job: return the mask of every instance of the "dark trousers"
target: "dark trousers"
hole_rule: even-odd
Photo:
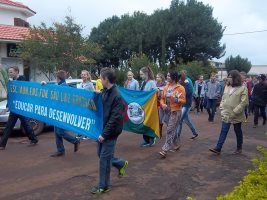
[[[22,127],[23,127],[28,138],[33,142],[34,142],[38,141],[29,122],[28,118],[24,117],[25,116],[18,115],[14,113],[10,112],[10,113],[7,124],[4,130],[3,135],[1,138],[0,145],[1,147],[5,147],[7,143],[9,137],[18,119],[20,119]]]
[[[221,150],[222,147],[225,141],[231,125],[231,123],[228,123],[222,122],[221,132],[219,138],[216,148],[216,149]],[[242,149],[243,139],[243,135],[241,127],[242,123],[236,123],[238,124],[233,124],[235,133],[236,135],[237,145],[237,149]]]
[[[196,97],[195,100],[196,104],[197,112],[200,112],[200,109],[202,113],[203,111],[203,109],[204,105],[203,107],[204,103],[204,97]]]
[[[216,113],[216,107],[217,99],[207,99],[207,111],[209,115],[209,116],[208,120],[212,122],[213,120],[214,122],[215,111]]]
[[[263,122],[265,125],[266,121],[266,117],[265,106],[262,106],[254,105],[254,124],[257,125],[258,125],[258,121],[259,115],[260,113],[263,118]]]
[[[143,138],[146,143],[150,143],[154,141],[154,137],[149,136],[145,135],[143,135]]]
[[[244,109],[245,112],[245,116],[247,120],[248,118],[248,116],[249,106],[245,106],[245,111]]]
[[[125,165],[125,160],[122,160],[124,159],[114,157],[114,153],[117,139],[114,139],[110,140],[105,140],[101,143],[98,142],[98,144],[97,153],[100,159],[99,162],[99,188],[104,189],[105,189],[109,188],[110,184],[110,178],[111,166],[113,166],[119,170]]]

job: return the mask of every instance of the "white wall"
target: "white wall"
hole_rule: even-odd
[[[9,25],[13,25],[14,27],[14,18],[19,18],[25,20],[23,21],[27,21],[27,19],[26,15],[19,11],[5,10],[7,9],[0,8],[0,24]]]
[[[23,75],[24,68],[23,67],[23,60],[20,58],[8,58],[4,57],[4,59],[2,56],[1,61],[1,67],[8,68],[13,66],[17,66],[19,69],[19,74],[22,75]]]
[[[252,65],[251,69],[248,74],[251,75],[252,75],[267,74],[267,65]]]
[[[49,81],[46,75],[39,70],[38,68],[32,67],[30,67],[30,81],[37,82],[45,81]],[[50,80],[55,80],[55,79],[54,75],[51,74]],[[32,66],[32,64],[30,65]]]

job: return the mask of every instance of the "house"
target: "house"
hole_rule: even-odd
[[[27,63],[24,63],[22,59],[17,56],[16,49],[17,45],[29,32],[29,24],[27,21],[28,18],[37,14],[32,10],[26,6],[20,3],[9,0],[0,0],[0,66],[7,68],[14,65],[18,66],[20,69],[20,73],[26,75],[26,78],[29,78],[28,69]]]
[[[216,68],[218,72],[217,75],[219,79],[222,79],[227,77],[227,71],[225,67],[225,63],[220,62],[210,61],[211,65]],[[267,65],[252,65],[250,70],[247,74],[250,76],[255,76],[261,74],[267,74]]]
[[[254,76],[256,75],[263,74],[267,74],[267,65],[252,65],[252,66],[249,72],[248,71],[248,75]]]
[[[210,61],[210,63],[217,71],[217,77],[221,80],[222,80],[227,77],[227,72],[225,67],[225,63],[214,61]]]
[[[27,79],[29,79],[29,63],[24,62],[21,58],[18,57],[16,50],[18,42],[21,42],[26,35],[29,34],[29,24],[27,21],[28,18],[34,16],[36,12],[21,3],[16,2],[9,0],[0,0],[0,68],[8,68],[11,66],[18,66],[20,70],[20,74],[24,74]],[[2,88],[0,92],[0,97],[5,95]]]

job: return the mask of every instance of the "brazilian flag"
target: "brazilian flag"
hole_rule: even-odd
[[[125,131],[134,132],[134,133],[147,135],[153,137],[160,137],[159,118],[157,103],[157,90],[151,91],[138,91],[130,90],[120,87],[119,90],[122,97],[124,101],[125,107],[126,112],[124,118],[124,123],[123,128]]]

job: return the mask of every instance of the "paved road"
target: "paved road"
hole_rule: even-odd
[[[165,160],[159,159],[158,153],[164,141],[162,139],[155,147],[147,148],[141,148],[137,146],[141,140],[141,136],[136,134],[124,133],[119,139],[117,146],[117,155],[125,158],[129,160],[129,167],[127,171],[127,176],[121,179],[116,177],[116,170],[112,170],[112,190],[108,193],[100,197],[94,197],[89,193],[90,188],[97,184],[98,170],[98,159],[96,155],[96,143],[92,141],[83,141],[79,152],[73,154],[73,145],[66,144],[67,151],[65,157],[57,158],[50,158],[49,154],[55,150],[54,134],[51,131],[40,136],[40,143],[35,147],[27,147],[26,143],[26,138],[11,138],[5,151],[0,151],[0,199],[9,200],[45,200],[50,199],[69,200],[97,199],[112,200],[124,199],[165,200],[184,200],[188,196],[192,196],[199,200],[205,200],[214,199],[219,194],[223,194],[230,191],[242,178],[245,175],[247,170],[253,167],[251,161],[258,153],[255,146],[266,144],[266,137],[263,133],[267,131],[267,126],[261,126],[256,129],[252,129],[252,123],[245,124],[243,127],[244,135],[244,154],[235,156],[231,154],[235,149],[235,136],[232,128],[230,132],[221,156],[214,156],[208,150],[209,147],[213,147],[218,137],[220,126],[220,122],[218,118],[214,124],[208,123],[206,114],[202,114],[198,116],[192,113],[191,115],[199,131],[200,137],[193,141],[190,140],[191,134],[187,127],[183,130],[182,137],[183,145],[180,151],[169,155]]]

